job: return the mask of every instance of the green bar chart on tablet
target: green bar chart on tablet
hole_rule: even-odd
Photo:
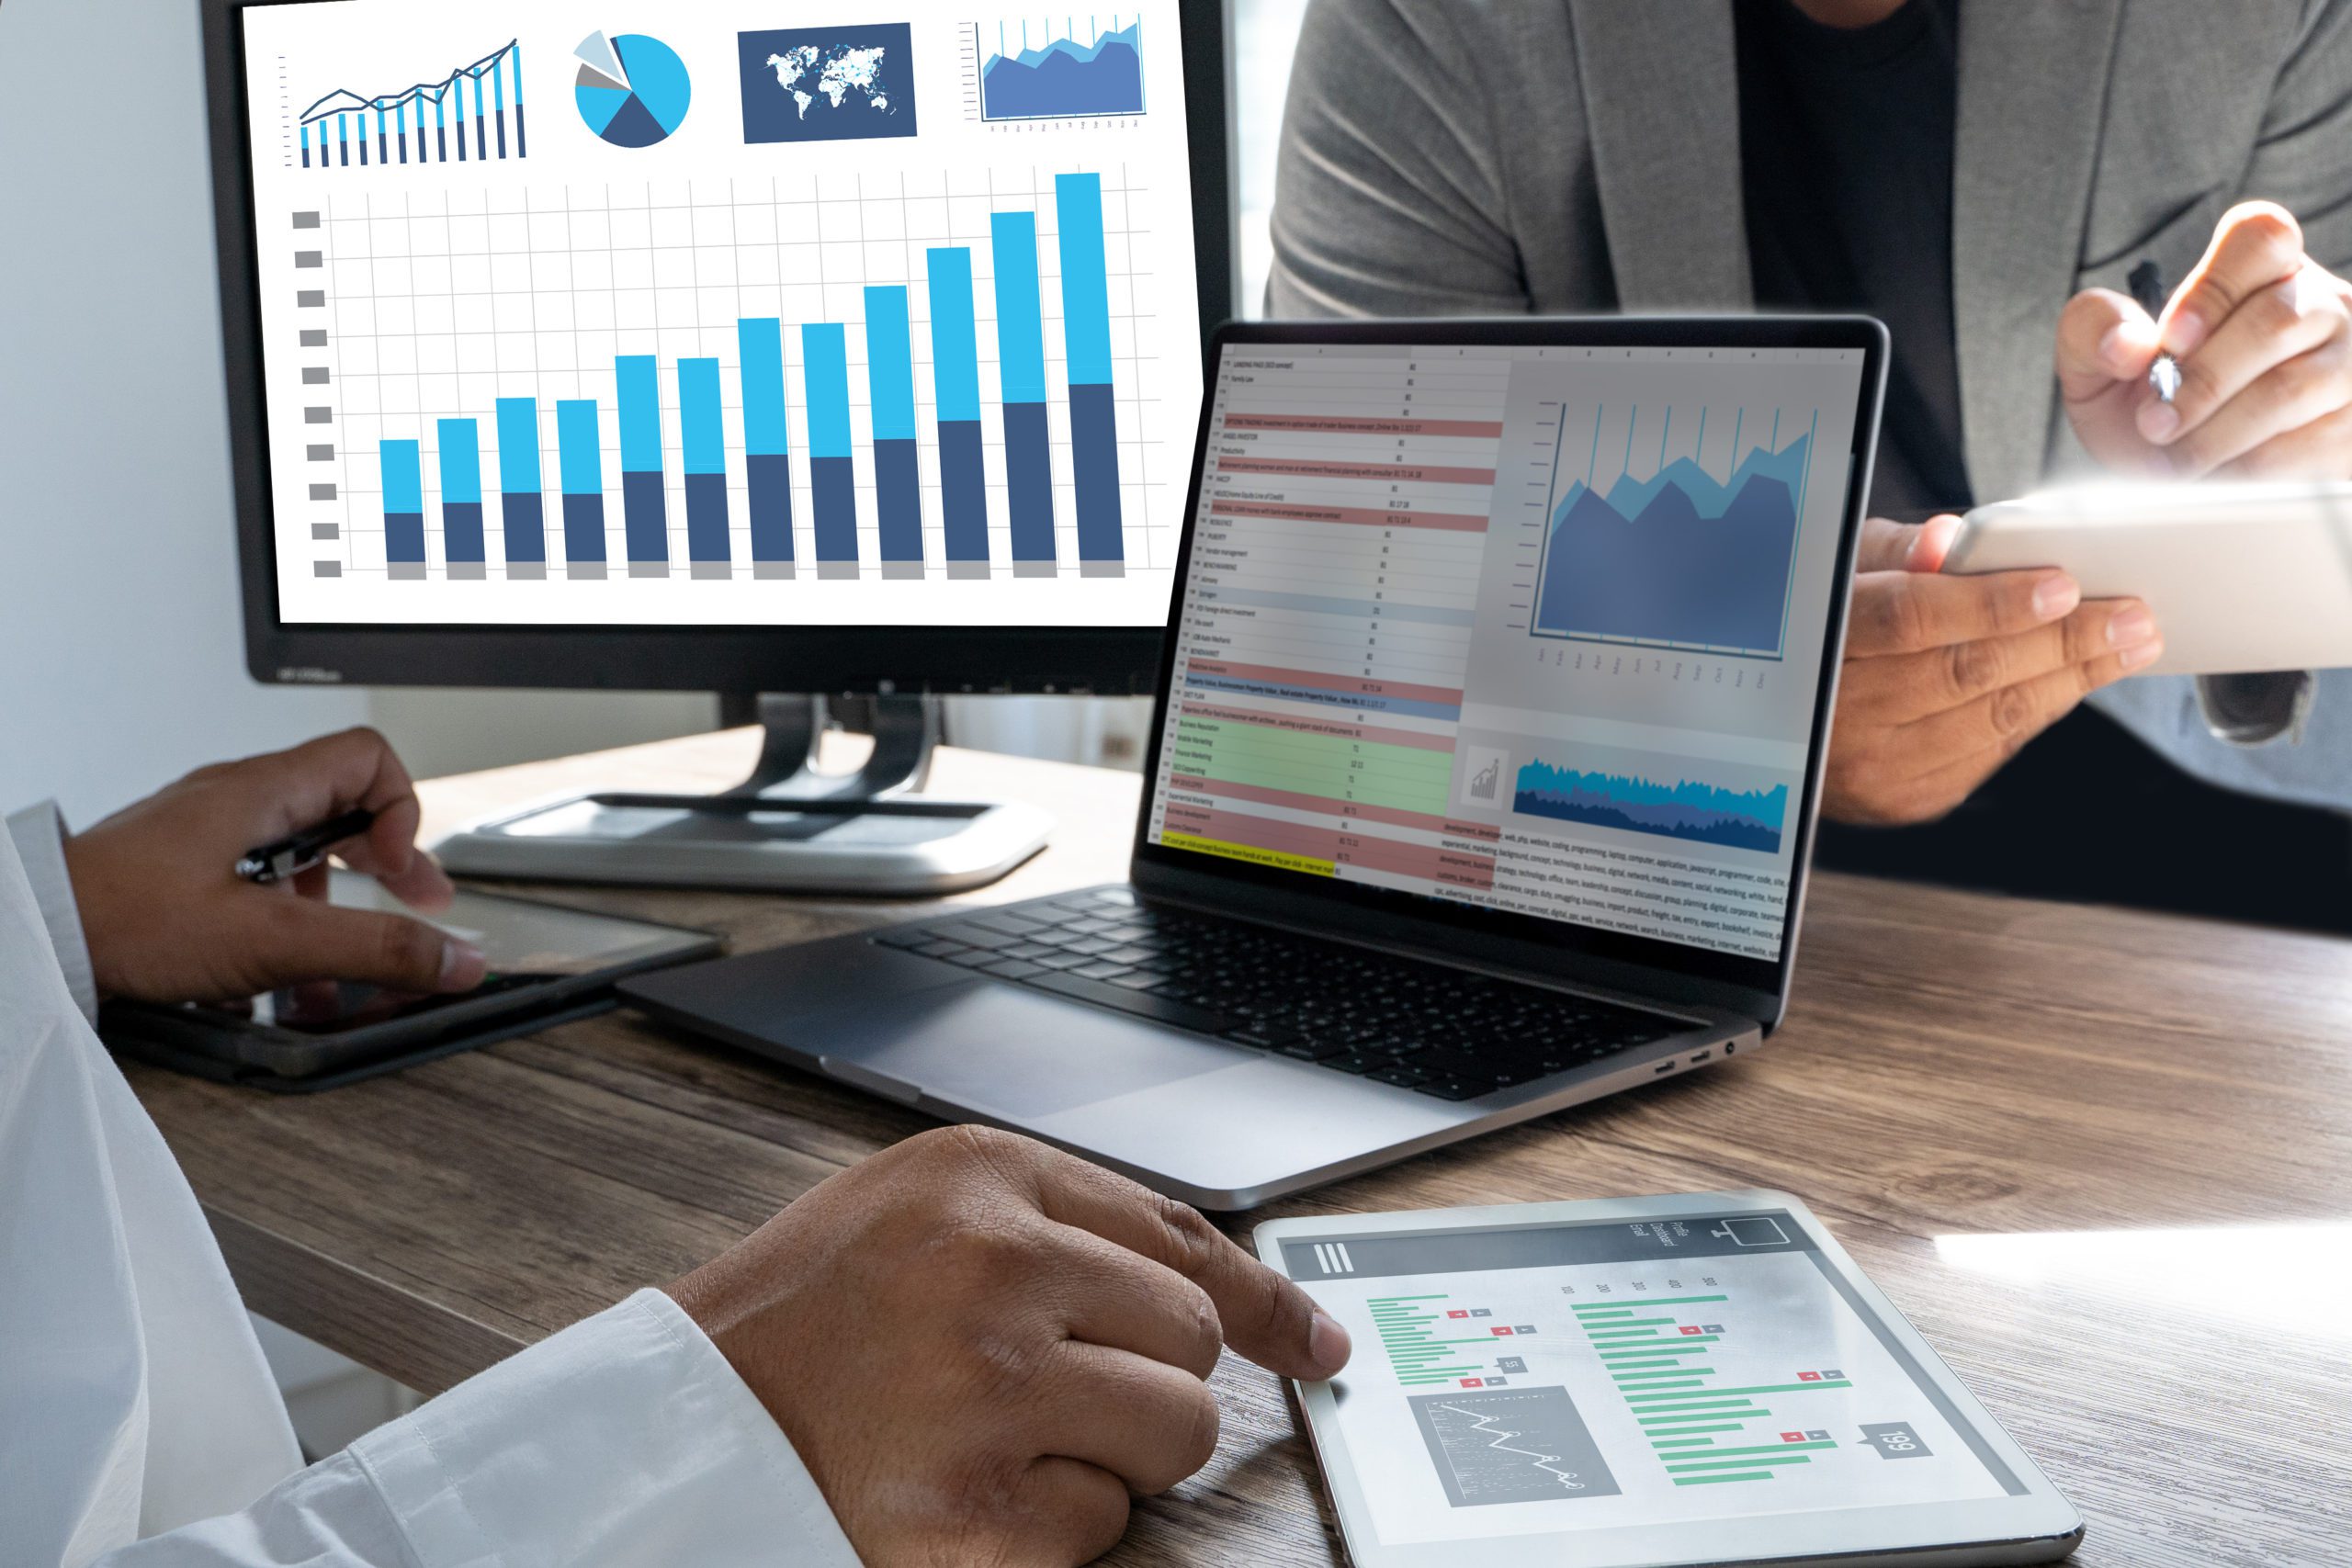
[[[1854,1506],[1853,1497],[1926,1503],[2001,1495],[2009,1489],[1872,1322],[1862,1317],[1793,1226],[1747,1215],[1707,1231],[1702,1253],[1696,1223],[1672,1229],[1605,1227],[1598,1235],[1545,1238],[1517,1231],[1356,1238],[1326,1248],[1310,1289],[1355,1337],[1357,1359],[1334,1384],[1350,1454],[1385,1539],[1402,1542],[1805,1511]]]

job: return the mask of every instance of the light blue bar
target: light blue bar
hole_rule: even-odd
[[[508,69],[513,73],[514,94],[514,104],[518,111],[524,107],[524,84],[520,65],[519,40],[509,47]]]
[[[495,402],[501,492],[511,494],[539,493],[543,488],[536,400],[529,398],[500,398]]]
[[[991,229],[1002,397],[1006,403],[1044,403],[1046,399],[1041,297],[1034,213],[1015,211],[991,214]]]
[[[720,408],[719,361],[714,357],[679,359],[677,368],[684,473],[691,474],[721,474],[725,472],[723,427]]]
[[[838,323],[808,323],[803,326],[804,373],[808,408],[809,441],[812,458],[848,458],[852,453],[844,327]]]
[[[386,513],[420,514],[424,512],[420,443],[414,440],[385,441],[379,445],[384,499],[383,509]]]
[[[942,423],[980,419],[976,318],[970,250],[965,247],[931,248],[927,253],[937,417]]]
[[[437,423],[440,481],[444,504],[480,503],[482,500],[478,425],[476,419],[438,419]]]
[[[598,405],[592,400],[560,400],[557,404],[560,466],[562,492],[570,496],[602,495],[603,488]]]
[[[784,361],[780,321],[775,318],[740,319],[738,329],[747,456],[782,456],[788,452]]]
[[[1104,228],[1100,175],[1092,174],[1059,175],[1056,179],[1064,322],[1069,382],[1073,385],[1111,385],[1113,371]]]
[[[493,84],[493,106],[496,112],[503,114],[506,106],[505,81],[505,62],[502,61],[493,61],[491,73]]]
[[[903,286],[877,286],[865,288],[867,352],[873,435],[877,440],[914,439],[917,435],[908,291]]]
[[[650,355],[620,355],[616,358],[621,458],[623,473],[649,473],[661,471],[662,464],[660,397],[656,357]]]

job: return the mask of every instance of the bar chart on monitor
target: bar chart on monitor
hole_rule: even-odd
[[[682,192],[675,209],[644,190],[574,192],[554,211],[430,210],[413,196],[344,197],[293,215],[303,267],[323,286],[301,296],[322,324],[301,340],[324,350],[303,373],[306,422],[337,439],[307,446],[313,500],[314,574],[322,582],[408,584],[419,615],[443,613],[438,584],[485,582],[691,584],[775,595],[792,582],[1031,585],[1116,598],[1127,579],[1159,576],[1149,607],[1163,602],[1177,513],[1149,495],[1151,475],[1182,482],[1181,454],[1146,450],[1183,417],[1159,406],[1158,361],[1138,344],[1132,263],[1140,203],[1122,172],[1038,172],[1024,188],[903,195],[901,182]],[[679,248],[696,277],[667,278],[652,250],[666,225],[700,243]],[[976,620],[1012,612],[978,601],[962,612]],[[710,608],[710,619],[744,616],[736,604]]]

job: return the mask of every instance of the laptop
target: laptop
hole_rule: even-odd
[[[980,1121],[1039,1136],[1202,1208],[1238,1210],[1498,1128],[1755,1053],[1784,1013],[1888,345],[1870,319],[1693,318],[1227,324],[1214,339],[1128,881],[631,978],[624,998],[660,1018],[948,1119]]]

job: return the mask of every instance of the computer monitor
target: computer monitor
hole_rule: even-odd
[[[1216,0],[1134,0],[1117,11],[1049,15],[916,0],[888,8],[710,2],[608,13],[548,0],[203,0],[248,663],[264,682],[708,689],[728,692],[1148,691],[1172,589],[1207,328],[1227,315],[1231,297],[1224,17]]]

